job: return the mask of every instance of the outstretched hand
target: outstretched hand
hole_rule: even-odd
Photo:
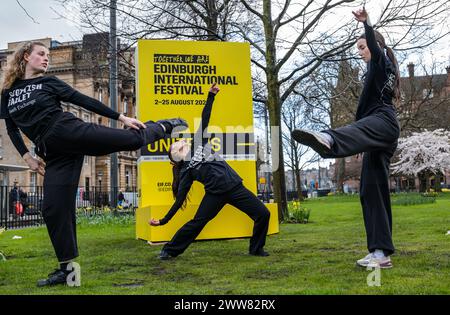
[[[28,152],[23,156],[23,158],[31,170],[37,172],[41,175],[44,176],[45,174],[45,169],[46,163],[41,160],[34,157]]]
[[[360,22],[365,22],[368,18],[368,14],[364,7],[362,9],[358,9],[355,13],[355,11],[352,11],[353,14],[356,20]]]
[[[220,90],[220,89],[217,84],[218,83],[213,83],[209,91],[212,93],[217,94]]]
[[[157,220],[152,218],[149,222],[150,225],[153,226],[159,226],[160,224],[160,220]]]
[[[120,121],[127,127],[138,130],[141,128],[146,128],[145,124],[140,121],[137,119],[125,116],[121,114],[118,120]]]

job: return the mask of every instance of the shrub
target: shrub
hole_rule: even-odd
[[[102,214],[112,213],[112,209],[107,206],[99,207],[86,206],[88,207],[78,207],[76,210],[76,214],[78,215],[91,216],[95,215]]]
[[[84,225],[131,225],[135,223],[135,218],[134,213],[126,212],[120,212],[116,211],[112,212],[111,211],[107,212],[90,213],[86,212],[86,213],[81,212],[77,213],[77,224]]]
[[[434,197],[434,198],[438,196],[438,193],[433,191],[429,191],[431,192],[426,192],[421,195],[424,197]]]
[[[436,202],[436,197],[434,196],[425,196],[420,194],[412,193],[401,193],[397,194],[393,194],[392,197],[391,204],[394,205],[401,205],[405,206],[421,204],[425,204],[432,203]]]
[[[309,221],[310,214],[311,210],[307,208],[301,206],[299,201],[294,201],[288,206],[289,214],[289,218],[285,221],[288,223],[308,223]]]

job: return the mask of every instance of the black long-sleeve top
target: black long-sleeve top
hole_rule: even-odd
[[[208,126],[212,110],[215,94],[209,92],[205,106],[202,112],[202,116],[201,125],[195,134],[191,144],[190,157],[190,161],[184,161],[180,173],[180,182],[176,199],[174,203],[164,218],[159,221],[161,225],[166,224],[175,214],[180,208],[185,200],[194,180],[196,180],[204,184],[206,193],[217,194],[223,194],[242,182],[242,178],[226,163],[220,155],[212,151],[210,143],[208,143],[209,137],[204,134]]]
[[[16,80],[10,88],[2,91],[0,110],[0,119],[5,119],[8,135],[21,156],[28,152],[21,135],[19,129],[31,140],[34,142],[46,132],[54,121],[54,116],[63,111],[61,105],[61,101],[69,102],[82,107],[103,116],[117,120],[121,114],[114,111],[102,103],[77,91],[61,80],[53,76],[42,77],[20,80]]]
[[[367,46],[371,54],[371,59],[367,66],[367,71],[365,77],[363,90],[359,99],[359,102],[356,114],[356,120],[358,120],[368,116],[380,110],[387,110],[393,112],[395,116],[395,109],[393,105],[392,99],[394,95],[395,79],[395,67],[378,44],[376,40],[374,31],[371,25],[366,21],[364,24]]]

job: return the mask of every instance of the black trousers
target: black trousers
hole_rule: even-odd
[[[100,156],[119,151],[127,151],[136,150],[145,145],[164,137],[165,133],[159,124],[148,123],[146,129],[134,130],[109,128],[91,123],[86,123],[69,113],[64,113],[55,123],[37,149],[37,154],[43,158],[46,163],[44,181],[43,217],[47,227],[49,235],[59,262],[75,259],[78,255],[78,251],[76,231],[76,219],[75,214],[77,189],[84,159],[84,155]]]
[[[253,234],[250,240],[249,253],[255,253],[264,248],[270,217],[270,212],[260,200],[250,191],[241,184],[227,192],[219,195],[206,193],[193,219],[188,222],[179,229],[170,241],[162,248],[167,251],[171,256],[177,256],[184,252],[200,233],[206,224],[216,216],[227,203],[232,205],[247,214],[254,222]]]
[[[392,239],[392,217],[389,187],[389,172],[390,160],[396,149],[400,130],[398,122],[393,113],[385,112],[379,112],[355,122],[345,127],[323,131],[332,136],[334,142],[331,154],[326,157],[337,158],[349,156],[364,152],[360,184],[360,196],[367,238],[368,249],[370,253],[377,249],[382,249],[386,255],[391,255],[395,251]]]

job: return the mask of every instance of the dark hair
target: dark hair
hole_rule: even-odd
[[[172,146],[169,147],[168,154],[169,160],[171,161],[173,178],[172,185],[172,192],[175,199],[178,192],[180,181],[180,175],[182,168],[183,165],[183,161],[175,161],[172,156],[171,151]],[[181,208],[184,209],[186,206],[188,199],[189,201],[189,196],[187,196]]]
[[[393,48],[391,48],[387,46],[384,38],[381,33],[376,30],[374,30],[375,36],[375,38],[377,42],[381,48],[386,50],[386,53],[388,57],[394,66],[395,75],[396,79],[395,78],[394,95],[396,101],[400,101],[400,75],[398,62],[396,58],[392,49]],[[366,38],[365,34],[363,34],[359,36],[358,40],[361,39],[366,39]]]

